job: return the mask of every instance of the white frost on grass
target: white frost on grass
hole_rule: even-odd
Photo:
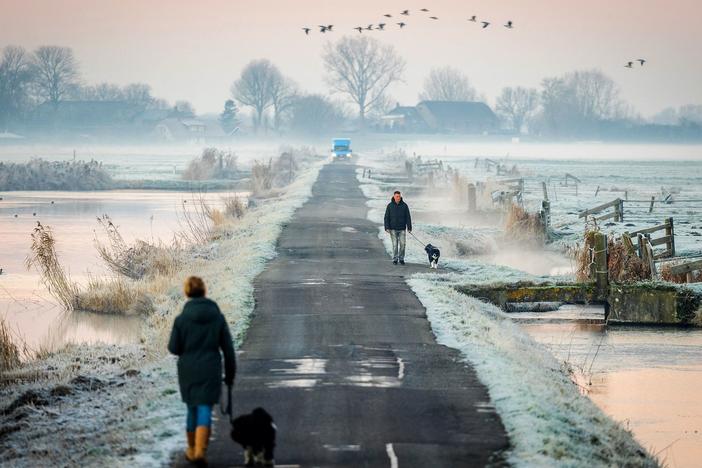
[[[413,275],[408,282],[426,309],[428,318],[439,343],[460,350],[466,361],[475,368],[479,378],[487,387],[496,409],[506,429],[512,445],[507,461],[516,466],[657,466],[657,462],[643,449],[630,432],[604,414],[590,399],[582,395],[570,375],[566,363],[561,363],[543,346],[537,343],[497,307],[457,292],[454,287],[461,284],[491,284],[524,281],[540,282],[566,280],[570,277],[537,276],[506,266],[442,255],[440,264],[454,271],[447,274],[426,273]],[[391,242],[382,227],[384,208],[389,201],[382,182],[383,172],[391,174],[392,168],[375,161],[376,180],[358,177],[362,190],[368,199],[368,219],[379,224],[379,238],[383,241],[387,251],[391,252]],[[417,242],[408,235],[406,258],[408,262],[427,263],[422,243],[438,238],[447,240],[455,236],[471,241],[471,236],[490,235],[482,228],[469,228],[478,234],[459,234],[460,230],[413,222],[413,232],[423,242]]]
[[[475,368],[479,378],[488,388],[492,401],[507,431],[512,446],[507,460],[515,466],[657,466],[656,461],[651,458],[634,439],[631,433],[605,415],[589,398],[580,394],[579,389],[569,377],[567,369],[498,308],[458,292],[453,288],[454,282],[428,274],[416,274],[408,283],[425,307],[438,343],[460,350],[467,361]]]
[[[146,319],[140,345],[116,346],[72,346],[20,369],[18,379],[25,382],[0,388],[0,459],[15,466],[156,466],[168,464],[173,456],[178,457],[184,445],[185,405],[181,402],[176,375],[176,358],[167,354],[166,345],[172,323],[184,303],[180,282],[182,275],[195,274],[203,277],[208,287],[208,296],[217,301],[238,342],[243,337],[254,305],[253,280],[263,270],[265,263],[276,255],[275,246],[283,225],[311,195],[311,188],[324,162],[319,160],[276,197],[265,200],[228,228],[226,234],[208,249],[199,249],[182,269],[175,284],[169,284],[164,293],[154,298],[156,311]],[[11,412],[2,413],[19,401]]]

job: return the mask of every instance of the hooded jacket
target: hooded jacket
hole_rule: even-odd
[[[384,228],[387,230],[407,230],[411,231],[412,227],[410,211],[408,206],[401,197],[399,203],[395,203],[393,198],[387,206],[384,218]]]
[[[214,405],[219,401],[221,388],[222,366],[220,350],[224,356],[225,382],[229,385],[233,382],[236,371],[236,360],[229,328],[223,315],[215,302],[206,297],[189,299],[184,306],[182,313],[175,318],[168,346],[169,351],[178,356],[178,378],[182,400],[188,405]]]

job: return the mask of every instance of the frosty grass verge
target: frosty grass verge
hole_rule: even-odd
[[[658,466],[656,460],[641,447],[630,432],[604,414],[590,399],[582,394],[570,377],[564,363],[560,363],[546,348],[537,343],[497,307],[457,292],[454,285],[470,283],[493,283],[526,280],[541,282],[560,278],[534,276],[508,267],[441,257],[442,265],[458,272],[441,274],[429,273],[413,275],[407,282],[427,310],[427,315],[438,343],[460,350],[466,361],[474,367],[481,381],[487,387],[492,401],[506,428],[511,444],[507,461],[516,466]],[[377,180],[362,179],[360,169],[357,176],[369,208],[368,219],[381,225],[385,206],[390,199],[379,189]],[[426,263],[426,257],[420,245],[408,239],[406,259],[411,262]],[[436,227],[415,223],[413,232],[428,238],[436,231]],[[390,253],[391,244],[380,226],[379,235]],[[376,165],[375,173],[380,174],[382,169]]]
[[[11,460],[14,466],[156,466],[169,463],[172,455],[184,445],[184,408],[177,386],[175,359],[164,351],[173,318],[181,311],[184,301],[180,286],[175,284],[157,304],[155,313],[148,318],[143,331],[144,346],[73,346],[30,365],[37,373],[54,374],[53,378],[4,390],[1,397],[9,403],[19,395],[33,390],[47,392],[47,386],[55,385],[50,394],[63,387],[68,395],[59,399],[57,406],[43,405],[22,414],[21,427],[13,427],[0,444],[0,459]],[[208,296],[217,301],[231,328],[235,341],[240,342],[244,335],[254,306],[253,281],[275,255],[275,246],[283,225],[310,198],[312,186],[326,160],[315,163],[276,198],[264,201],[261,206],[250,210],[234,227],[231,237],[197,250],[187,266],[188,270],[203,277],[208,287]],[[3,425],[10,426],[11,421],[3,421]]]

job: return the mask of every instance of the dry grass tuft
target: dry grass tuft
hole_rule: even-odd
[[[219,215],[211,208],[202,192],[192,194],[190,202],[184,199],[181,203],[180,209],[177,213],[179,223],[182,229],[178,232],[177,237],[186,244],[195,245],[202,245],[206,244],[215,238],[215,220],[219,220]]]
[[[683,273],[681,274],[673,275],[671,270],[673,265],[674,264],[669,262],[663,265],[660,269],[660,276],[663,281],[677,283],[681,284],[690,282],[695,283],[702,282],[702,271],[691,272],[691,281],[687,281],[687,274]]]
[[[182,176],[183,180],[200,180],[223,179],[233,179],[238,175],[237,162],[237,157],[234,153],[222,151],[212,147],[204,148],[201,156],[190,161]]]
[[[254,195],[260,195],[270,190],[273,184],[273,172],[272,157],[267,164],[257,160],[253,164],[251,172],[252,191]]]
[[[72,281],[59,262],[55,247],[55,240],[53,232],[49,226],[45,226],[38,222],[37,225],[31,235],[32,242],[30,248],[30,253],[25,261],[26,269],[36,268],[43,282],[52,296],[67,310],[73,310],[78,290],[77,285]]]
[[[13,341],[9,326],[4,317],[0,317],[0,374],[2,374],[17,367],[20,363],[20,349]]]
[[[234,194],[235,195],[230,195],[223,198],[224,207],[224,211],[226,215],[232,217],[230,218],[239,219],[243,217],[246,211],[246,206],[243,200],[238,195]]]
[[[136,240],[133,245],[127,244],[121,235],[118,228],[107,214],[97,218],[98,223],[103,229],[107,238],[107,244],[101,243],[96,234],[94,242],[97,252],[110,269],[114,272],[133,279],[140,279],[144,277],[152,277],[156,275],[171,275],[177,271],[181,253],[180,247],[175,240],[172,246],[156,245],[140,240]]]
[[[507,214],[505,222],[505,237],[511,240],[522,241],[528,241],[541,244],[545,243],[545,231],[541,216],[537,213],[528,213],[523,207],[512,204]]]
[[[609,237],[608,242],[608,269],[610,281],[620,283],[629,283],[651,279],[651,274],[650,267],[633,252],[629,251],[621,239],[615,241],[613,237]]]
[[[85,290],[79,292],[76,298],[75,310],[105,314],[132,315],[147,315],[154,311],[153,302],[141,283],[130,282],[122,278],[117,277],[108,279],[90,278]]]

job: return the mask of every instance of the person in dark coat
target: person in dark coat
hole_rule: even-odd
[[[384,218],[384,227],[386,232],[390,234],[393,252],[393,264],[398,265],[398,260],[401,265],[405,264],[404,260],[406,243],[406,231],[411,233],[412,229],[411,217],[409,207],[403,200],[400,191],[395,191],[391,200],[387,206]]]
[[[184,306],[182,313],[175,318],[168,346],[170,352],[178,356],[178,379],[182,399],[187,405],[186,431],[188,447],[185,456],[191,462],[206,463],[206,454],[210,433],[212,408],[220,399],[222,375],[222,354],[224,358],[224,381],[229,387],[233,384],[236,371],[236,360],[231,336],[226,320],[215,302],[205,297],[206,289],[202,278],[191,276],[184,282],[184,292],[189,299]]]

